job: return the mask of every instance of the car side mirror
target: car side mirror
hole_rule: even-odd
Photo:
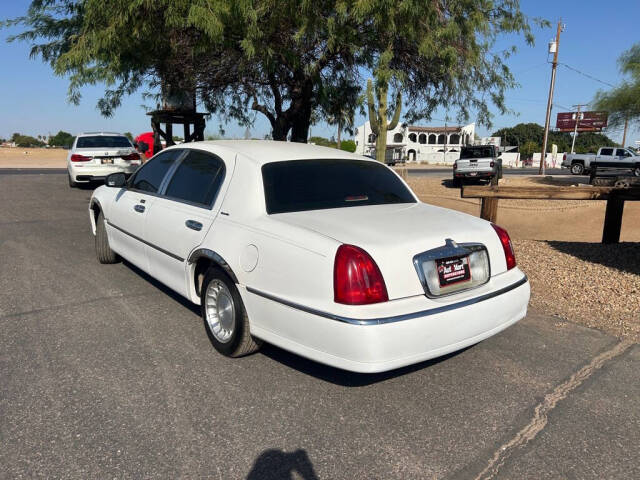
[[[116,172],[111,174],[106,177],[105,181],[105,185],[109,187],[117,188],[121,188],[125,186],[126,182],[126,177],[124,173],[120,172]]]

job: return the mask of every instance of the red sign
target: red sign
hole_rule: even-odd
[[[585,112],[561,112],[557,114],[556,129],[561,132],[573,132],[578,122],[577,128],[577,132],[597,132],[607,127],[608,112],[591,112],[587,111]]]

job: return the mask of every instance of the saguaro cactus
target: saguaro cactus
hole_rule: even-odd
[[[370,78],[367,83],[367,91],[369,118],[372,132],[376,135],[376,160],[385,164],[385,159],[387,140],[387,131],[392,130],[397,126],[400,115],[402,102],[401,93],[397,93],[395,109],[391,122],[388,122],[387,115],[387,102],[388,84],[386,83],[377,86],[375,90],[378,103],[378,108],[376,109],[372,82]]]

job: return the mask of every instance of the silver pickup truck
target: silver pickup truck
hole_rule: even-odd
[[[597,163],[598,167],[632,170],[635,176],[640,176],[640,157],[632,151],[626,148],[604,147],[600,147],[596,155],[592,153],[586,154],[565,154],[563,157],[562,168],[568,168],[573,175],[580,175],[589,174],[592,168],[592,164]]]
[[[463,183],[465,179],[485,179],[489,180],[502,178],[502,160],[499,155],[498,148],[493,145],[483,145],[479,146],[466,146],[461,148],[460,158],[454,162],[453,169],[453,182],[454,186],[459,186]]]

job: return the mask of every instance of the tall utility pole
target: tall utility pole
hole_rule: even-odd
[[[622,146],[624,148],[626,143],[626,139],[628,126],[628,117],[625,118],[625,119],[623,135]]]
[[[576,139],[578,127],[579,122],[581,118],[580,115],[581,111],[581,107],[583,107],[587,105],[580,104],[578,105],[574,105],[572,106],[577,108],[576,117],[576,122],[574,127],[574,131],[571,149],[571,154],[575,153],[574,152],[575,141]]]
[[[549,127],[555,81],[558,59],[558,55],[560,39],[560,35],[563,29],[562,22],[560,19],[557,26],[557,32],[555,42],[555,48],[552,65],[552,73],[547,106],[543,142],[539,171],[539,174],[543,175],[545,173],[546,153],[548,138]]]

